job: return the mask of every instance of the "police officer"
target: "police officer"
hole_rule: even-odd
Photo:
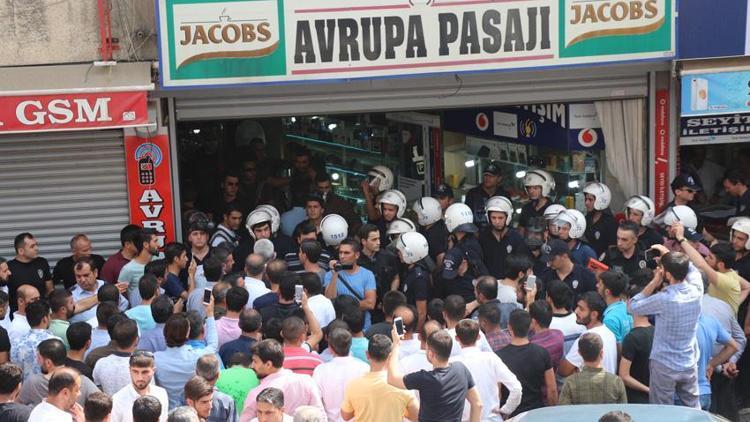
[[[382,241],[386,240],[388,226],[398,218],[403,217],[406,207],[406,199],[403,193],[395,189],[391,189],[382,193],[377,202],[378,208],[380,210],[380,214],[378,218],[373,220],[370,218],[369,223],[376,225],[380,231]]]
[[[361,188],[365,200],[365,204],[368,220],[373,221],[377,220],[381,216],[381,211],[377,205],[376,200],[379,194],[391,189],[394,183],[395,178],[393,173],[387,166],[377,165],[372,168],[368,173],[368,178],[362,181]]]
[[[638,237],[639,225],[630,221],[623,221],[619,226],[616,233],[616,245],[610,246],[601,257],[601,261],[611,269],[615,270],[619,270],[631,277],[638,271],[647,267],[648,263],[645,256],[645,251],[640,248],[638,242]]]
[[[574,291],[576,298],[588,291],[596,291],[596,280],[594,274],[590,271],[582,266],[572,261],[568,244],[560,239],[553,239],[542,247],[543,253],[540,260],[548,264],[550,270],[538,276],[544,290],[552,280],[561,280],[566,284]]]
[[[488,225],[485,210],[487,201],[490,197],[497,196],[511,197],[502,187],[502,173],[499,164],[491,163],[484,169],[481,184],[469,190],[466,195],[465,204],[469,206],[473,214],[473,222],[476,226],[481,227]]]
[[[524,184],[529,200],[522,208],[519,220],[519,229],[523,235],[525,229],[537,221],[542,220],[546,209],[553,202],[550,198],[551,193],[555,188],[555,181],[553,176],[549,173],[543,170],[537,169],[528,170],[524,178]]]
[[[593,248],[597,255],[601,255],[611,246],[616,245],[616,238],[617,224],[613,215],[609,207],[611,202],[611,192],[607,185],[597,182],[591,182],[586,185],[583,190],[584,196],[584,201],[587,212],[586,217],[586,229],[585,236],[589,244]]]
[[[449,243],[450,247],[459,247],[465,252],[468,259],[469,267],[469,274],[475,278],[489,273],[484,263],[483,252],[482,248],[476,236],[478,230],[477,226],[472,223],[474,215],[471,209],[465,204],[457,203],[452,205],[446,210],[445,217],[446,226],[450,234]]]
[[[698,219],[698,224],[696,228],[696,232],[703,234],[704,236],[709,235],[705,238],[709,242],[714,239],[708,233],[704,231],[703,224],[698,213],[696,206],[695,197],[698,192],[702,191],[702,188],[691,175],[683,173],[676,176],[670,185],[674,196],[673,200],[667,204],[667,207],[673,207],[679,205],[689,206],[694,212]]]
[[[426,238],[422,234],[415,232],[409,232],[401,235],[396,242],[396,247],[400,260],[408,269],[401,285],[401,291],[406,295],[408,303],[416,307],[418,314],[418,327],[421,327],[425,322],[427,314],[427,302],[429,298],[429,292],[430,280],[429,271],[421,261],[428,256],[428,246]]]
[[[388,241],[387,247],[395,253],[396,249],[396,243],[401,235],[408,232],[416,232],[417,230],[416,226],[411,220],[401,217],[403,218],[398,218],[391,222],[388,226],[386,233],[388,237],[387,243]]]
[[[498,196],[488,199],[486,214],[490,225],[480,230],[479,240],[484,256],[484,262],[490,274],[497,279],[504,278],[505,257],[513,253],[529,254],[524,238],[514,229],[509,224],[513,215],[513,204],[507,197]]]
[[[453,189],[449,185],[445,183],[441,183],[434,188],[433,194],[433,198],[438,199],[441,210],[441,213],[444,213],[447,208],[454,203],[454,196]]]
[[[664,240],[663,236],[650,227],[649,227],[653,221],[655,216],[655,204],[649,197],[641,195],[633,195],[624,204],[626,219],[639,225],[638,243],[640,248],[647,251],[652,245],[659,244],[663,244]]]
[[[343,217],[337,214],[329,214],[321,220],[320,228],[321,232],[320,233],[323,240],[323,247],[332,260],[338,260],[338,245],[348,236],[348,223]]]
[[[739,275],[747,280],[750,280],[750,218],[746,217],[736,218],[731,226],[731,238],[730,236],[731,243],[736,253],[735,269]]]
[[[552,233],[555,237],[567,243],[570,249],[573,262],[582,266],[587,266],[589,259],[598,257],[593,249],[586,243],[581,240],[586,230],[586,222],[585,217],[580,211],[573,209],[566,209],[558,214],[551,227]]]
[[[448,248],[448,237],[450,235],[442,218],[443,212],[441,200],[430,197],[424,197],[414,202],[412,209],[416,215],[418,223],[420,227],[419,232],[423,234],[427,240],[429,249],[429,256],[437,266],[441,266],[445,253]]]
[[[475,278],[469,273],[470,267],[468,253],[459,247],[452,247],[446,253],[443,262],[442,269],[436,282],[436,286],[435,297],[444,297],[455,294],[463,297],[467,304],[476,299],[474,286],[473,282]]]
[[[364,224],[359,228],[358,235],[362,248],[358,261],[359,265],[369,270],[375,275],[377,291],[377,300],[375,308],[371,313],[373,322],[376,323],[384,320],[384,316],[380,305],[384,296],[388,291],[397,289],[400,284],[399,268],[400,266],[398,258],[394,252],[385,248],[381,247],[380,231],[374,224]]]

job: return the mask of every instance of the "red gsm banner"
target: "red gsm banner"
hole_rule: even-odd
[[[0,134],[7,133],[113,128],[143,126],[148,124],[147,94],[144,90],[136,92],[113,92],[27,96],[0,96]]]
[[[654,183],[654,199],[657,214],[662,211],[668,202],[669,191],[668,187],[669,181],[669,164],[668,160],[669,154],[669,91],[665,89],[656,90],[656,99],[654,127],[655,131],[655,153],[654,157],[655,162]]]
[[[146,137],[132,134],[132,130],[126,132],[125,143],[126,160],[130,214],[131,223],[156,230],[159,237],[160,247],[175,240],[175,222],[171,174],[171,161],[168,136],[163,134]]]

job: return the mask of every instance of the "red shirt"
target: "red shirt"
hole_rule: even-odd
[[[283,367],[292,371],[298,374],[308,375],[312,376],[314,369],[323,362],[317,353],[311,353],[301,347],[284,346],[283,350],[285,358],[283,363]]]
[[[110,283],[116,283],[120,280],[117,280],[118,277],[122,268],[130,261],[122,255],[122,250],[109,257],[102,268],[99,278]]]
[[[541,333],[530,336],[530,343],[536,344],[544,348],[548,351],[553,366],[556,372],[563,356],[564,346],[564,335],[560,330],[554,329],[549,329]]]

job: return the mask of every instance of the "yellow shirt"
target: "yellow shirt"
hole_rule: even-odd
[[[354,413],[357,422],[401,422],[405,416],[408,404],[416,398],[411,392],[397,388],[388,384],[386,371],[370,372],[350,382],[345,390],[344,399],[341,405],[342,412]]]
[[[708,294],[729,304],[733,311],[736,318],[740,302],[740,298],[741,292],[738,272],[731,270],[725,273],[717,272],[717,284],[710,284],[708,291]]]

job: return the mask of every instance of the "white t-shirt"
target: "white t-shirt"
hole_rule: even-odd
[[[308,305],[310,309],[315,316],[321,328],[328,326],[336,317],[332,301],[322,294],[319,294],[308,298]]]
[[[345,388],[349,382],[367,373],[370,369],[369,365],[354,357],[350,356],[344,357],[335,357],[329,362],[318,365],[314,370],[312,376],[317,385],[320,390],[323,403],[329,422],[336,422],[343,421],[340,415],[340,408],[344,398]]]
[[[29,332],[31,328],[29,324],[25,315],[21,315],[16,311],[13,315],[13,319],[11,323],[10,328],[8,331],[10,341],[13,343],[21,336]]]
[[[502,303],[517,303],[518,299],[516,290],[509,286],[503,284],[498,281],[498,289],[497,300]]]
[[[112,397],[113,405],[110,422],[133,422],[132,409],[134,403],[140,396],[130,382],[129,384],[117,392]],[[161,404],[161,413],[159,419],[160,422],[166,422],[168,415],[168,396],[166,390],[160,387],[156,386],[151,383],[149,390],[148,395],[155,397]]]
[[[404,374],[407,374],[420,371],[421,370],[431,371],[433,368],[432,364],[428,361],[425,350],[420,350],[400,360],[401,369]]]
[[[103,392],[111,396],[123,388],[131,383],[130,370],[129,363],[130,357],[113,354],[98,360],[93,370],[93,380],[97,385],[101,386]]]
[[[605,325],[601,325],[585,331],[598,334],[602,338],[603,348],[603,358],[602,365],[606,371],[612,374],[617,374],[617,343],[614,335]],[[584,362],[578,351],[579,338],[573,344],[565,357],[566,360],[575,366],[580,369],[583,365]]]
[[[72,422],[73,419],[71,414],[60,409],[55,406],[47,403],[46,399],[32,409],[28,422]]]
[[[249,299],[247,303],[246,308],[252,308],[254,301],[259,297],[272,291],[266,287],[264,281],[251,277],[245,277],[244,280],[245,284],[245,288],[249,294]]]
[[[421,348],[421,343],[415,334],[414,338],[401,340],[399,346],[399,361],[413,354],[418,352]]]
[[[461,354],[461,348],[458,339],[457,340],[455,328],[451,329],[448,329],[448,331],[451,336],[453,340],[451,353],[451,357],[455,357]],[[487,341],[484,333],[480,331],[479,334],[479,338],[476,343],[476,347],[480,349],[481,351],[492,352],[494,353],[491,347]]]

